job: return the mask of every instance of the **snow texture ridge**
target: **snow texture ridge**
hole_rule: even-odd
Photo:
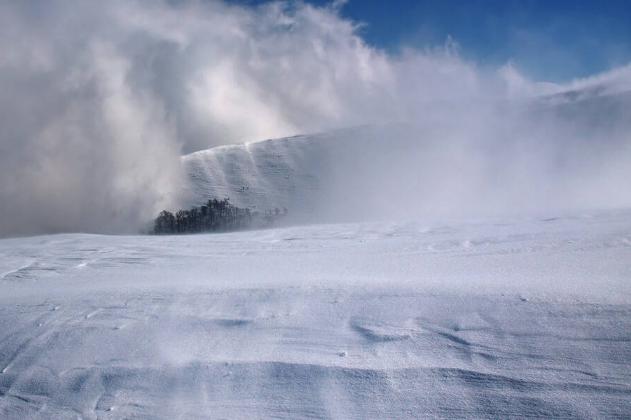
[[[436,224],[406,223],[377,223],[322,225],[221,234],[160,237],[68,234],[0,240],[0,408],[0,418],[188,418],[516,418],[531,417],[562,418],[625,417],[631,410],[631,287],[629,283],[631,254],[631,213],[622,211],[557,217]]]

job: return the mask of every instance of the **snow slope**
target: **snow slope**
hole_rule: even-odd
[[[322,225],[225,234],[166,237],[69,234],[0,240],[0,419],[39,418],[421,418],[626,417],[631,411],[631,211],[581,214],[555,218],[508,219],[441,223],[377,223]]]
[[[185,205],[200,205],[212,197],[220,198],[228,197],[234,205],[263,211],[283,207],[289,209],[291,217],[299,221],[320,221],[348,219],[348,214],[371,208],[371,195],[367,188],[375,189],[374,178],[381,175],[375,172],[367,174],[367,166],[373,168],[388,166],[395,161],[405,162],[412,154],[412,150],[416,149],[417,139],[407,124],[385,124],[387,125],[357,127],[316,134],[277,139],[234,145],[221,146],[193,153],[182,157],[183,165],[190,181],[188,186],[190,201]],[[352,197],[361,196],[361,203],[352,201]],[[345,215],[340,218],[340,210],[343,206]]]
[[[326,151],[324,143],[310,137],[296,137],[290,138],[238,145],[222,146],[184,156],[183,162],[190,181],[192,196],[192,204],[199,205],[203,203],[210,197],[222,198],[227,197],[237,206],[261,210],[272,209],[276,207],[294,207],[302,202],[305,209],[313,202],[312,195],[318,191],[321,159]]]
[[[631,92],[623,82],[614,79],[603,82],[598,81],[524,103],[509,103],[499,106],[482,106],[467,119],[466,114],[454,122],[451,117],[427,115],[424,122],[363,126],[324,133],[217,147],[182,156],[183,166],[190,182],[187,186],[189,201],[182,206],[200,205],[210,198],[228,197],[238,206],[263,210],[286,207],[295,221],[306,222],[372,220],[382,218],[402,220],[422,216],[445,216],[498,213],[558,212],[594,208],[626,208],[631,206],[631,194],[627,194],[631,149]]]

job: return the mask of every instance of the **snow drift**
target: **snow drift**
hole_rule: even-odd
[[[464,224],[377,223],[321,225],[225,234],[170,236],[116,236],[69,234],[0,240],[0,416],[4,419],[45,418],[288,418],[512,418],[625,417],[631,409],[631,282],[631,216],[628,211],[591,213],[557,218],[504,219]]]

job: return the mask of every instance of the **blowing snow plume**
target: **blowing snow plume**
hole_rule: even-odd
[[[531,113],[529,98],[570,89],[528,82],[508,65],[498,71],[485,71],[460,58],[453,43],[425,51],[407,50],[394,56],[366,45],[358,34],[356,24],[340,17],[336,6],[318,8],[299,2],[276,2],[254,7],[219,2],[167,1],[100,2],[54,1],[46,2],[10,2],[0,5],[0,83],[3,93],[0,110],[0,235],[66,231],[135,232],[161,209],[179,205],[185,181],[178,155],[217,145],[363,124],[408,121],[414,129],[405,139],[419,140],[412,156],[425,156],[424,172],[415,172],[419,162],[383,162],[373,167],[365,192],[375,194],[392,183],[386,175],[393,166],[422,184],[398,194],[417,204],[422,189],[432,189],[422,202],[450,191],[460,199],[440,201],[445,206],[473,207],[483,192],[507,207],[517,188],[527,188],[532,174],[545,186],[544,175],[550,177],[548,197],[565,190],[582,203],[591,197],[579,194],[579,184],[598,196],[598,205],[631,203],[631,193],[619,188],[628,175],[628,126],[620,123],[627,115],[617,116],[603,127],[576,125],[571,105],[538,115],[544,104]],[[588,146],[575,147],[562,140],[575,134]],[[573,167],[556,179],[554,161]],[[572,90],[599,84],[598,79],[579,82]],[[335,170],[351,174],[353,167],[350,153],[348,173],[343,167]],[[435,159],[423,152],[429,141]],[[489,188],[489,182],[505,183],[500,189]],[[503,174],[521,174],[514,183]],[[616,76],[628,80],[628,68]],[[547,96],[553,102],[566,97]],[[546,196],[534,194],[531,202]]]

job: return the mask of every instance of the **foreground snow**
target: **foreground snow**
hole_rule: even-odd
[[[569,217],[439,224],[389,223],[306,226],[253,232],[175,237],[63,235],[1,240],[0,254],[0,418],[275,418],[524,417],[622,417],[631,412],[631,212],[609,212]]]

